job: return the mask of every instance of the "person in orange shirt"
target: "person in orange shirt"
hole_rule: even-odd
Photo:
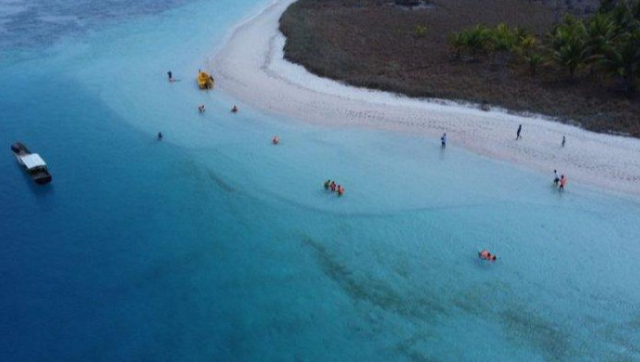
[[[561,175],[560,182],[559,190],[562,191],[563,191],[567,182],[567,177],[566,179],[565,175]]]

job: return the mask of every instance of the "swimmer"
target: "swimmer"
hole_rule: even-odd
[[[498,258],[496,256],[491,254],[488,250],[484,249],[478,253],[478,254],[480,258],[486,260],[494,261]]]
[[[561,175],[560,182],[559,191],[563,191],[565,187],[567,180],[567,178],[563,175]]]
[[[170,71],[167,72],[168,80],[169,82],[173,82],[174,80],[172,76],[172,72]]]
[[[157,138],[160,142],[163,138],[163,134],[160,132],[158,132]]]
[[[330,186],[331,182],[331,181],[329,178],[326,182],[325,180],[324,186],[325,190],[328,190]]]
[[[279,141],[279,137],[278,136],[274,136],[272,140],[272,142],[274,145],[278,145]]]
[[[204,104],[201,104],[198,108],[199,113],[203,113],[205,112],[205,108]]]
[[[336,190],[336,186],[337,186],[335,182],[336,181],[332,181],[330,185],[330,188],[332,192],[335,192]]]
[[[441,147],[444,148],[446,147],[446,143],[447,137],[446,133],[444,133],[441,138]]]
[[[337,188],[337,192],[339,197],[343,195],[344,191],[344,187],[343,187],[340,185],[338,185]]]
[[[231,110],[232,113],[237,113],[238,111],[238,109],[236,105],[234,105]]]
[[[557,170],[554,170],[554,179],[553,181],[555,186],[558,186],[558,184],[560,180],[560,179],[557,173]]]

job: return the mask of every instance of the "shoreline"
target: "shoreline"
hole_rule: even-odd
[[[403,132],[437,139],[446,131],[450,143],[480,155],[504,161],[548,174],[551,181],[554,168],[569,178],[569,190],[572,181],[640,197],[640,140],[629,137],[595,133],[574,126],[547,120],[542,116],[524,116],[509,114],[503,110],[482,111],[452,101],[415,99],[385,92],[347,86],[338,82],[313,75],[300,66],[284,60],[283,47],[286,40],[279,30],[279,17],[294,0],[276,0],[271,2],[257,14],[238,24],[210,60],[210,67],[217,78],[217,87],[241,101],[264,111],[292,118],[303,122],[332,127],[359,127]],[[522,139],[515,141],[518,124],[523,124]],[[564,135],[567,139],[566,147],[559,146]]]

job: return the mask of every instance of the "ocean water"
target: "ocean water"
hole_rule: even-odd
[[[572,183],[562,195],[550,186],[551,177],[474,155],[452,145],[443,151],[434,139],[375,131],[313,127],[260,112],[220,92],[199,92],[192,79],[235,24],[267,5],[267,0],[168,1],[8,1],[0,5],[0,143],[7,148],[0,160],[0,361],[452,361],[640,361],[640,201]],[[47,187],[36,187],[17,165],[8,146],[19,139],[46,158],[55,181]],[[342,199],[322,190],[326,178],[335,178],[347,188]],[[476,255],[480,248],[488,248],[501,257],[496,263],[481,262]],[[179,82],[167,83],[165,71],[172,70]],[[239,103],[242,112],[232,116],[227,110]],[[282,141],[277,148],[269,143],[276,133]],[[201,102],[208,108],[202,116],[195,110]],[[154,139],[159,130],[166,136],[161,143]]]

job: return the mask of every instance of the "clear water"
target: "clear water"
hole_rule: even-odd
[[[38,16],[75,16],[86,19],[84,28],[57,29],[26,26],[21,32],[0,33],[3,57],[0,64],[0,142],[7,152],[0,159],[0,361],[77,361],[382,360],[528,360],[613,361],[640,360],[640,243],[640,202],[574,184],[561,196],[550,187],[550,177],[482,158],[451,146],[442,153],[436,140],[372,131],[312,127],[258,112],[243,104],[237,116],[227,112],[238,101],[216,91],[207,94],[195,90],[194,75],[234,24],[268,3],[254,0],[59,2],[52,15],[40,2],[15,1],[11,4],[39,4]],[[48,160],[55,181],[48,187],[35,187],[17,165],[8,148],[16,140],[21,140]],[[321,189],[325,178],[336,178],[347,187],[345,197],[337,198]],[[494,264],[479,262],[475,253],[485,246],[502,257]],[[0,7],[3,24],[31,16]],[[181,82],[167,84],[164,73],[170,68]],[[282,139],[278,148],[269,143],[274,133]],[[204,102],[208,111],[200,116],[195,107]],[[163,143],[154,139],[158,130],[166,134]]]

